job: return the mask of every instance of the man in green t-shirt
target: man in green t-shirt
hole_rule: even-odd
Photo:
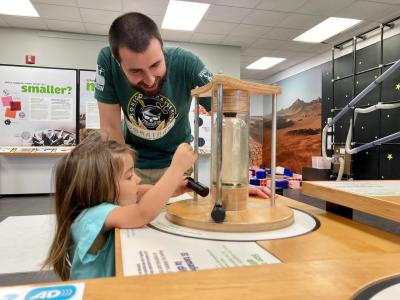
[[[98,101],[100,117],[100,127],[105,129],[112,139],[131,144],[138,154],[138,158],[135,164],[137,173],[144,183],[154,183],[162,174],[165,169],[170,165],[171,159],[178,145],[184,142],[190,142],[190,126],[188,117],[191,101],[190,91],[194,88],[207,84],[212,79],[212,74],[197,56],[181,48],[163,48],[163,42],[156,24],[148,17],[139,13],[128,13],[117,18],[111,26],[109,34],[110,47],[103,48],[99,54],[97,64],[95,97]],[[121,107],[124,115],[124,123],[121,131],[120,114]]]
[[[212,80],[212,74],[199,57],[188,51],[181,48],[163,48],[163,42],[159,31],[154,21],[145,15],[135,12],[122,15],[114,20],[109,31],[109,40],[110,46],[103,48],[100,52],[97,60],[95,97],[98,101],[101,129],[107,132],[110,138],[122,143],[131,144],[138,155],[135,164],[135,171],[142,179],[142,183],[154,183],[159,179],[170,164],[173,154],[180,143],[190,142],[190,127],[188,115],[191,103],[191,97],[190,93],[192,89],[206,84]],[[121,108],[124,116],[124,123],[121,129]],[[255,193],[261,196],[266,196],[259,188]]]

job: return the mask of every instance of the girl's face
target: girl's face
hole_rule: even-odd
[[[135,174],[134,170],[134,166],[132,156],[128,154],[123,154],[123,171],[118,181],[119,187],[119,196],[117,200],[119,205],[123,206],[138,202],[137,201],[138,197],[137,192],[138,194],[138,185],[141,179]]]

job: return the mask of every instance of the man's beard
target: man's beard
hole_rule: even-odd
[[[133,88],[134,88],[140,92],[144,95],[149,97],[153,97],[159,94],[162,87],[165,81],[166,75],[166,74],[162,77],[156,77],[155,82],[153,85],[155,84],[157,85],[155,89],[154,87],[154,90],[148,90],[146,89],[147,85],[145,83],[141,82],[140,82],[136,85],[131,84]]]

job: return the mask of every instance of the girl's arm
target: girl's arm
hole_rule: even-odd
[[[186,177],[182,177],[181,183],[179,184],[177,188],[174,192],[172,196],[178,196],[184,193],[193,191],[191,189],[187,188],[187,182]],[[152,188],[154,187],[154,185],[148,184],[143,184],[138,186],[138,201],[139,203],[144,194]]]
[[[175,153],[170,166],[156,184],[145,192],[138,203],[131,204],[124,206],[117,207],[111,211],[106,220],[104,230],[106,231],[116,227],[119,228],[136,228],[144,226],[154,219],[165,205],[168,200],[182,183],[183,173],[192,166],[197,158],[197,154],[195,154],[189,144],[184,143],[179,146]]]
[[[142,185],[138,185],[138,195],[137,193],[138,198],[138,202],[140,201],[143,195],[153,187],[154,187],[154,185],[148,184],[140,184]]]

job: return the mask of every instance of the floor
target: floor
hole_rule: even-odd
[[[0,222],[10,216],[15,216],[38,215],[54,213],[52,198],[48,195],[40,195],[36,196],[0,197]],[[25,284],[47,282],[59,281],[59,277],[51,271],[49,272],[17,273],[13,274],[0,274],[0,286],[5,286]]]
[[[12,197],[10,196],[0,197],[0,222],[10,216],[36,215],[43,214],[50,214],[54,212],[54,208],[51,197],[48,195],[38,195],[34,196],[20,196]],[[0,274],[0,286],[6,286],[45,282],[59,281],[59,278],[52,272],[36,272],[32,273]],[[389,221],[369,215],[355,211],[353,213],[353,219],[359,222],[371,225],[380,228],[385,231],[400,235],[400,227],[398,223]],[[283,195],[301,201],[313,206],[323,209],[325,209],[325,202],[317,199],[302,195],[300,190],[285,190]]]

